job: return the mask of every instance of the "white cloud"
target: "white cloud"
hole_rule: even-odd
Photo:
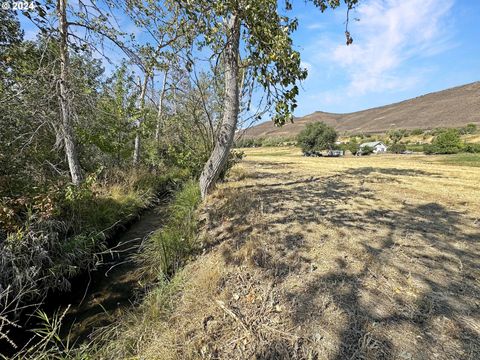
[[[314,22],[316,23],[312,23],[308,25],[307,24],[307,29],[312,30],[324,29],[325,28],[325,24],[324,23]]]
[[[443,51],[451,46],[446,15],[450,12],[454,0],[369,0],[358,7],[356,16],[361,20],[351,24],[351,31],[355,41],[351,46],[338,45],[330,49],[329,56],[335,63],[346,69],[350,82],[346,91],[350,95],[362,95],[372,92],[397,89],[404,90],[413,86],[419,81],[421,75],[412,68],[406,70],[402,68],[408,60],[430,56]]]

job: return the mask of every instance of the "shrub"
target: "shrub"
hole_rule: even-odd
[[[240,138],[235,141],[234,147],[239,148],[243,148],[258,147],[262,146],[263,139],[261,138]]]
[[[359,138],[361,140],[365,138],[366,136],[366,135],[362,133],[359,133],[355,134],[350,135],[354,138]]]
[[[424,130],[420,129],[413,129],[412,131],[411,129],[410,135],[415,136],[421,135],[424,134]]]
[[[404,136],[407,136],[407,131],[405,130],[395,129],[397,130],[392,130],[388,132],[388,136],[393,143],[394,144],[398,143]]]
[[[434,154],[436,153],[434,147],[433,148],[432,144],[424,144],[423,147],[423,152],[426,154]]]
[[[192,148],[185,147],[182,143],[178,142],[179,143],[164,144],[164,147],[160,149],[159,153],[164,165],[169,168],[173,167],[186,169],[193,176],[199,176],[202,170],[204,165],[208,161],[209,154],[206,148],[200,148],[199,143],[192,143]]]
[[[430,135],[434,136],[438,136],[440,134],[448,130],[449,129],[438,127],[440,128],[437,128],[430,130]]]
[[[363,155],[369,155],[373,153],[374,149],[373,147],[368,146],[364,146],[360,148],[360,154]]]
[[[407,150],[415,152],[423,152],[424,150],[425,145],[423,144],[410,144],[406,145]]]
[[[462,142],[460,136],[459,131],[455,129],[449,129],[441,132],[434,138],[431,145],[427,145],[423,148],[426,154],[454,154],[460,152],[462,149]]]
[[[319,151],[327,149],[332,149],[334,146],[337,138],[337,134],[335,130],[331,127],[327,125],[322,122],[315,122],[307,124],[307,125],[298,136],[298,143],[304,153],[308,151]]]
[[[270,137],[266,138],[241,138],[236,140],[234,146],[236,148],[264,147],[275,147],[284,146],[295,145],[296,142],[294,138],[286,137]]]
[[[480,153],[480,143],[466,143],[464,147],[464,151],[468,153]]]
[[[406,145],[405,144],[397,143],[396,144],[392,144],[388,149],[388,151],[392,153],[399,154],[404,153],[407,149]]]
[[[239,139],[235,141],[234,147],[240,148],[245,147],[252,147],[253,139]]]
[[[359,150],[359,146],[358,142],[354,139],[352,140],[351,140],[346,144],[345,145],[345,150],[349,150],[352,154],[352,155],[356,155],[357,154]]]
[[[477,129],[477,125],[470,123],[472,124],[467,124],[466,126],[459,128],[459,132],[461,135],[472,134],[476,133]]]

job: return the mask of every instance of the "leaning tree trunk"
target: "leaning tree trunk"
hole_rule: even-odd
[[[145,120],[144,116],[145,104],[145,98],[148,82],[149,75],[146,72],[144,82],[141,89],[141,93],[139,99],[141,116],[139,120],[138,120],[135,139],[133,159],[133,165],[136,166],[140,163],[141,141],[141,123]]]
[[[166,86],[168,70],[166,70],[164,76],[162,88],[160,94],[159,102],[158,106],[157,119],[155,135],[155,141],[157,144],[160,140],[160,135],[162,123],[163,111],[163,104],[166,91]]]
[[[238,65],[239,51],[240,23],[237,15],[232,15],[228,21],[227,30],[227,42],[224,54],[225,78],[225,88],[224,111],[222,121],[216,141],[214,149],[203,169],[200,179],[200,188],[203,199],[214,186],[227,161],[234,139],[237,123],[239,111],[239,63]]]
[[[76,185],[79,185],[83,180],[81,167],[78,158],[70,112],[69,100],[67,83],[68,79],[68,75],[69,61],[67,39],[68,35],[68,25],[66,17],[66,0],[58,0],[57,5],[57,14],[59,22],[58,26],[60,38],[60,42],[59,46],[60,50],[60,68],[59,91],[59,97],[61,121],[61,133],[63,140],[70,173],[72,182]]]

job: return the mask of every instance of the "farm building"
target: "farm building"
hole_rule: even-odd
[[[379,141],[376,141],[372,142],[363,143],[360,145],[360,149],[367,146],[372,148],[374,153],[382,153],[387,151],[387,147],[383,142]]]

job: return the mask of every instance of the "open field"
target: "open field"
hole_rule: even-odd
[[[305,158],[297,149],[283,148],[246,149],[247,158],[234,169],[229,179],[207,200],[202,213],[205,234],[204,253],[185,267],[175,280],[178,291],[168,298],[169,311],[151,316],[156,324],[148,324],[148,337],[130,346],[144,358],[272,359],[479,359],[480,352],[480,167],[452,165],[445,156],[383,156],[332,158]],[[165,304],[165,293],[157,294],[160,304]]]

